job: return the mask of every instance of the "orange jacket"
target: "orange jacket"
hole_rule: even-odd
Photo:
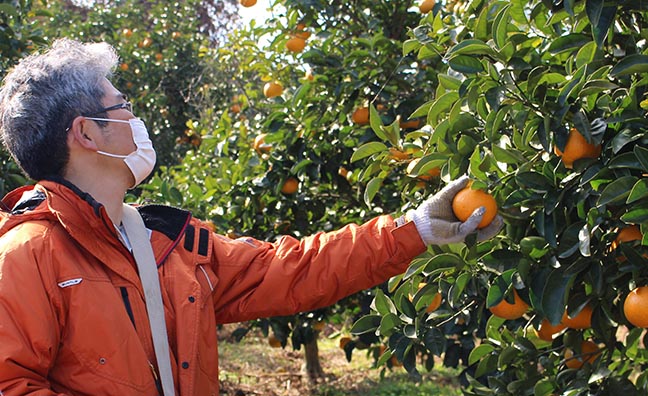
[[[155,359],[143,294],[132,255],[123,245],[104,208],[89,196],[64,182],[45,181],[33,187],[25,187],[8,194],[2,202],[13,211],[0,214],[0,394],[7,396],[32,394],[45,395],[157,395],[153,364]],[[396,228],[390,216],[379,217],[361,226],[349,225],[336,232],[320,233],[302,240],[283,237],[274,244],[249,238],[229,239],[211,232],[205,224],[192,218],[186,211],[159,205],[138,207],[149,229],[160,276],[177,395],[218,395],[217,324],[295,313],[326,306],[347,295],[373,286],[405,270],[411,259],[424,251],[425,247],[412,223]]]

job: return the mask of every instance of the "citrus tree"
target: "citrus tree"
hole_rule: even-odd
[[[9,69],[33,50],[34,46],[44,43],[43,33],[40,27],[43,20],[50,16],[49,12],[42,10],[33,10],[31,1],[14,2],[8,1],[0,1],[0,79],[3,79]],[[4,196],[8,192],[29,182],[22,174],[19,168],[11,159],[7,152],[3,150],[0,154],[0,164],[1,168],[0,179],[0,195]]]
[[[404,131],[413,131],[422,121],[407,118],[434,88],[414,89],[435,75],[434,68],[420,67],[413,54],[402,55],[402,46],[407,37],[407,26],[415,26],[421,15],[411,2],[361,2],[352,8],[343,2],[305,2],[277,1],[268,20],[233,33],[227,45],[213,50],[205,57],[216,60],[214,66],[226,71],[231,96],[225,101],[206,96],[199,116],[187,123],[191,135],[200,136],[200,145],[188,151],[181,164],[165,168],[146,188],[145,197],[193,208],[197,216],[211,219],[216,229],[234,238],[245,234],[270,241],[285,233],[300,237],[397,210],[402,203],[401,182],[396,174],[379,188],[381,193],[364,194],[360,180],[365,169],[351,161],[355,148],[379,140],[369,124],[369,103],[374,104],[382,121]],[[323,374],[317,358],[317,336],[325,321],[345,321],[345,311],[352,314],[368,313],[370,300],[361,295],[344,300],[336,306],[287,318],[270,318],[246,324],[237,335],[242,335],[253,325],[272,335],[272,345],[285,345],[290,341],[294,348],[305,347],[307,370],[313,379]],[[405,141],[395,141],[381,152],[381,167],[406,167],[416,148],[404,146]],[[364,336],[349,345],[365,348],[378,341],[377,337]],[[430,179],[429,192],[439,179]]]
[[[223,101],[229,94],[211,82],[221,80],[210,73],[217,73],[218,69],[209,68],[205,58],[208,49],[220,45],[226,33],[237,25],[238,17],[235,0],[216,1],[152,2],[137,0],[127,0],[115,2],[98,2],[86,5],[71,1],[59,1],[39,4],[33,8],[52,15],[44,26],[44,37],[48,42],[65,36],[83,41],[105,41],[114,46],[120,58],[114,81],[115,86],[125,93],[133,103],[135,113],[146,122],[157,150],[159,165],[176,164],[183,152],[182,145],[189,147],[199,144],[198,139],[188,134],[187,121],[195,118],[199,113],[198,105],[207,94],[214,98],[213,92],[220,93],[219,101]]]
[[[416,174],[438,167],[444,181],[469,173],[474,181],[471,187],[488,190],[495,198],[507,225],[496,239],[479,243],[471,238],[465,244],[435,247],[413,262],[406,273],[391,280],[387,293],[377,292],[371,313],[354,323],[355,334],[373,333],[387,339],[389,347],[379,360],[383,364],[394,354],[411,374],[417,377],[421,359],[429,370],[434,364],[433,355],[443,356],[447,365],[462,363],[466,395],[567,394],[645,394],[647,356],[642,341],[648,304],[643,287],[647,281],[645,225],[647,218],[647,91],[646,5],[640,2],[564,1],[477,1],[438,5],[412,29],[402,51],[432,64],[436,71],[435,91],[411,116],[425,116],[425,127],[401,137],[389,126],[376,124],[374,129],[385,145],[400,138],[422,148],[422,157],[413,170]],[[373,142],[358,148],[353,157],[373,172],[364,172],[367,190],[402,170],[396,167],[376,169],[383,147]],[[437,292],[444,300],[438,310],[427,311]],[[402,194],[413,202],[424,197],[406,188]]]

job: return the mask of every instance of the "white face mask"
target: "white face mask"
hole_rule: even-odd
[[[156,154],[144,123],[141,119],[135,118],[124,120],[86,117],[88,119],[97,121],[125,123],[130,124],[133,140],[136,146],[136,150],[128,155],[119,155],[101,151],[97,151],[97,153],[110,157],[123,159],[134,177],[136,183],[130,188],[133,188],[140,184],[153,170],[156,160]]]

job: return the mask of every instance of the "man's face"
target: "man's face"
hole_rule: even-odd
[[[127,155],[136,150],[136,146],[133,140],[132,132],[129,124],[114,122],[108,122],[104,129],[104,139],[101,143],[101,150],[107,152],[120,155]],[[106,79],[102,83],[105,93],[102,101],[104,108],[109,108],[121,104],[126,103],[126,96],[118,90]],[[135,118],[133,114],[125,108],[120,108],[106,111],[107,118],[126,121],[132,118]]]

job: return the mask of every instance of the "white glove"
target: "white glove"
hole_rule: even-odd
[[[436,194],[426,200],[415,209],[407,212],[405,219],[413,221],[422,239],[426,244],[440,245],[461,242],[471,233],[477,230],[477,239],[481,241],[489,239],[496,235],[503,226],[503,218],[497,214],[489,225],[482,229],[476,230],[485,211],[484,207],[477,208],[465,222],[459,221],[454,214],[452,208],[452,201],[455,195],[467,185],[469,178],[464,175],[446,186]]]

